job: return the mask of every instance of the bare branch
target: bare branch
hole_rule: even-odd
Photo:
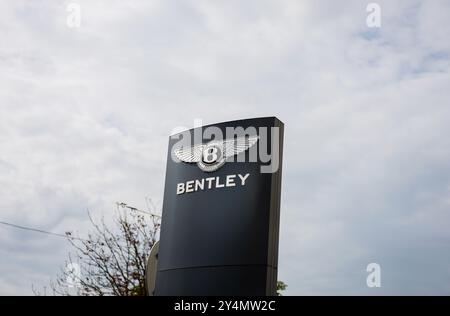
[[[99,222],[95,222],[88,210],[88,215],[93,228],[86,239],[78,238],[71,232],[66,233],[72,237],[68,240],[73,247],[76,260],[73,260],[70,254],[65,266],[77,264],[79,268],[79,275],[72,274],[66,269],[61,269],[55,280],[49,284],[53,295],[76,295],[91,296],[116,295],[120,296],[139,295],[146,295],[145,278],[146,261],[160,229],[160,217],[153,215],[156,211],[149,208],[148,212],[143,212],[124,203],[117,203],[117,210],[112,226],[108,226],[103,217]],[[34,295],[47,295],[46,288],[41,292],[32,287]],[[68,279],[78,284],[77,288],[69,288]]]

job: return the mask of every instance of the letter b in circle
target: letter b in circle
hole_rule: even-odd
[[[206,163],[211,164],[216,162],[219,158],[220,152],[218,147],[214,146],[209,146],[203,150],[203,161]]]

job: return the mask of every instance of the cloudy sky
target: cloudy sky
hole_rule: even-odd
[[[285,140],[279,268],[279,278],[289,284],[287,295],[366,294],[450,294],[450,53],[449,0],[394,0],[377,2],[381,8],[381,28],[369,28],[366,23],[368,1],[354,0],[340,1],[250,0],[246,1],[88,0],[73,1],[81,6],[81,24],[77,29],[67,26],[67,1],[0,0],[0,220],[59,233],[72,229],[83,235],[88,227],[87,208],[97,215],[112,216],[116,200],[144,208],[146,196],[161,205],[168,138],[174,128],[181,126],[192,127],[196,118],[208,124],[227,120],[275,115],[285,123]],[[66,240],[0,225],[0,294],[32,294],[31,286],[44,287],[63,264],[70,249]],[[367,265],[374,262],[381,266],[381,288],[366,287]]]

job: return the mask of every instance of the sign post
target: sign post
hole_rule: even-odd
[[[199,127],[171,136],[169,143],[161,229],[155,291],[154,295],[202,295],[253,296],[276,295],[281,182],[281,173],[284,124],[275,117],[266,117],[227,122]]]

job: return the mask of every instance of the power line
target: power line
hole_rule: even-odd
[[[24,230],[36,232],[49,235],[67,239],[73,239],[77,240],[86,241],[86,240],[76,237],[69,236],[64,234],[55,233],[39,229],[23,226],[10,223],[2,221],[0,221],[0,224],[11,227]]]
[[[148,215],[156,217],[161,218],[161,215],[159,215],[146,211],[144,211],[129,205],[123,202],[116,202],[116,203],[118,207],[122,207],[128,209],[132,211],[143,213]]]
[[[14,228],[20,229],[23,230],[35,232],[57,237],[74,240],[87,241],[87,240],[81,238],[75,237],[65,234],[61,234],[47,231],[40,229],[33,228],[15,224],[3,221],[0,221],[0,224]],[[125,203],[119,203],[118,201],[117,205],[121,207],[126,208],[132,211],[140,212],[152,216],[160,218],[162,216],[145,211],[144,211],[128,205]]]

